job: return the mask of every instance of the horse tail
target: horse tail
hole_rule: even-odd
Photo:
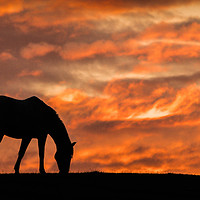
[[[4,134],[0,134],[0,144],[3,138]]]

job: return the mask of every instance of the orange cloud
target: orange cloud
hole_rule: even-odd
[[[199,3],[195,0],[189,0],[183,1],[179,0],[173,1],[153,1],[141,0],[143,1],[115,0],[116,1],[110,0],[108,1],[104,0],[100,2],[96,0],[93,1],[89,0],[84,1],[78,0],[70,1],[57,0],[56,2],[51,0],[45,1],[35,1],[31,0],[22,2],[19,0],[17,1],[13,1],[10,3],[3,3],[6,4],[2,7],[4,8],[2,13],[14,13],[22,11],[19,15],[15,15],[12,19],[16,24],[16,26],[26,31],[31,27],[36,27],[41,28],[55,26],[64,26],[68,25],[73,22],[79,24],[84,23],[88,25],[90,24],[89,21],[103,19],[112,15],[118,15],[123,14],[127,12],[149,12],[149,8],[153,11],[159,10],[168,9],[182,5],[189,5],[195,3]]]
[[[63,59],[70,60],[76,60],[93,57],[97,55],[101,55],[101,54],[109,56],[114,55],[115,51],[119,51],[115,45],[112,41],[108,41],[100,40],[89,44],[90,43],[66,43],[63,47],[56,45],[49,44],[44,42],[38,43],[29,43],[26,47],[22,48],[21,52],[20,52],[22,57],[28,59],[30,59],[39,56],[44,56],[49,53],[52,52],[57,52]]]
[[[180,62],[185,59],[196,58],[198,58],[200,55],[200,46],[198,45],[181,45],[171,44],[160,42],[156,43],[154,43],[150,45],[143,47],[130,54],[137,56],[139,60],[142,60],[155,63],[170,62],[174,61],[176,62]]]
[[[10,14],[17,13],[21,12],[23,9],[23,1],[19,0],[9,0],[11,1],[2,0],[0,3],[0,16],[2,16],[6,14]]]
[[[39,56],[43,56],[51,52],[56,50],[58,48],[54,45],[48,44],[44,42],[40,42],[42,43],[30,43],[25,47],[21,50],[21,53],[20,51],[22,57],[27,59],[31,59],[31,58]]]
[[[94,42],[90,43],[79,43],[71,42],[67,43],[63,46],[53,45],[45,43],[39,43],[37,44],[31,43],[26,47],[21,50],[21,54],[23,58],[29,59],[36,56],[43,56],[50,52],[54,51],[60,55],[63,59],[70,60],[78,60],[86,58],[92,58],[98,55],[103,55],[107,57],[116,56],[133,56],[137,58],[140,63],[134,70],[139,71],[149,71],[145,65],[151,65],[150,69],[156,71],[158,70],[163,71],[168,70],[158,64],[160,63],[167,62],[180,62],[185,59],[198,58],[200,54],[200,46],[198,42],[194,42],[184,41],[182,37],[171,40],[171,38],[168,38],[163,35],[163,38],[158,38],[161,36],[154,36],[148,39],[144,36],[138,38],[130,39],[123,41],[102,40],[98,40]],[[152,66],[152,63],[157,64]]]
[[[100,41],[96,41],[90,44],[84,43],[67,43],[60,52],[60,55],[65,59],[67,59],[72,60],[85,58],[90,57],[101,54],[108,55],[114,52],[115,52],[116,47],[114,43],[111,41],[106,41],[102,40]]]
[[[0,60],[5,61],[7,60],[14,59],[14,57],[11,53],[7,52],[3,52],[1,53],[0,54]]]
[[[42,74],[42,71],[40,70],[28,71],[24,70],[20,73],[19,74],[18,76],[20,77],[29,76],[36,76],[34,77],[39,76]]]
[[[192,45],[193,44],[195,44],[195,42],[200,41],[200,38],[198,34],[198,31],[200,27],[200,25],[198,21],[194,19],[195,20],[192,20],[187,23],[167,23],[163,22],[156,24],[153,25],[149,27],[144,31],[140,34],[139,38],[142,40],[152,41],[152,42],[160,39],[161,41],[165,39],[167,43],[167,40],[172,43],[172,42],[181,44],[191,44],[186,41],[190,41]],[[170,40],[171,38],[171,42]]]
[[[104,0],[101,2],[101,6],[100,7],[99,1],[86,0],[82,5],[85,5],[85,7],[97,9],[97,10],[100,9],[105,8],[105,10],[110,9],[108,10],[113,10],[118,8],[119,10],[122,9],[127,8],[125,9],[138,8],[144,9],[147,8],[155,9],[160,8],[167,8],[171,6],[175,6],[180,5],[184,3],[184,5],[198,2],[195,0],[187,0],[183,2],[184,1],[178,0],[174,1],[170,0],[166,2],[166,1],[163,0],[159,1],[138,0],[133,1],[125,0],[116,0],[118,1],[110,0],[108,1]],[[80,1],[76,1],[80,3],[82,2]]]
[[[101,170],[111,172],[155,172],[159,172],[161,173],[166,172],[189,173],[197,173],[200,171],[195,167],[198,165],[199,151],[198,152],[199,146],[198,144],[199,140],[198,135],[199,127],[193,127],[193,136],[190,135],[191,127],[184,126],[172,127],[173,125],[166,127],[158,127],[150,120],[146,123],[150,126],[146,126],[142,123],[129,128],[121,127],[120,131],[116,131],[113,133],[100,127],[100,131],[94,129],[92,133],[86,135],[87,140],[82,141],[82,145],[78,151],[77,156],[72,166],[74,170],[82,170],[86,165],[90,169]],[[78,136],[78,131],[82,131],[82,139],[84,134],[84,129],[79,129],[76,133]],[[104,148],[102,150],[102,143],[104,144]],[[85,131],[89,132],[90,128]],[[102,123],[101,126],[106,125]],[[182,131],[184,127],[184,132]]]
[[[132,120],[140,122],[142,118],[147,118],[158,119],[163,117],[161,125],[165,122],[168,127],[172,123],[170,120],[174,120],[173,124],[190,123],[198,123],[199,118],[194,119],[196,110],[199,105],[198,97],[200,90],[199,86],[194,82],[193,77],[191,77],[191,81],[188,82],[187,77],[176,77],[172,78],[161,79],[143,80],[136,80],[132,79],[128,80],[115,80],[108,83],[104,90],[102,95],[98,97],[91,97],[79,90],[75,89],[68,89],[56,96],[49,99],[49,104],[56,108],[60,112],[64,114],[65,112],[65,118],[71,128],[75,128],[81,124],[88,123],[91,121],[124,121],[125,123],[118,123],[112,127],[118,129],[130,126]],[[177,84],[180,84],[182,81],[184,86],[177,88]]]

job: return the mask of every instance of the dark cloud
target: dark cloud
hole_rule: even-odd
[[[130,152],[133,153],[140,154],[144,153],[149,150],[149,147],[145,146],[140,146],[135,148],[134,146],[134,149]]]
[[[171,76],[159,77],[144,79],[135,78],[119,79],[109,82],[105,90],[106,92],[111,93],[113,92],[113,95],[118,95],[120,96],[119,90],[122,90],[122,91],[130,86],[132,84],[136,86],[126,94],[128,95],[132,95],[131,98],[135,96],[144,96],[142,95],[148,96],[157,88],[159,88],[165,86],[176,89],[177,90],[185,87],[190,84],[198,82],[200,77],[200,72],[198,72],[191,75],[183,75]],[[115,86],[118,90],[114,90]]]
[[[186,5],[187,4],[199,2],[196,0],[183,0],[185,1],[179,0],[174,0],[176,1],[171,0],[167,1],[163,0],[159,1],[137,0],[115,0],[117,1],[111,0],[107,1],[105,0],[101,1],[101,3],[98,1],[87,0],[83,2],[79,1],[76,1],[77,5],[79,5],[79,2],[83,7],[84,8],[89,9],[100,10],[104,9],[105,11],[109,10],[110,11],[118,11],[123,10],[125,9],[126,11],[130,9],[137,8],[145,9],[146,8],[153,8],[151,9],[160,8],[167,8],[170,6]],[[60,4],[63,1],[59,1]]]
[[[152,157],[140,158],[142,159],[135,160],[127,165],[133,166],[137,166],[138,165],[148,167],[153,167],[157,168],[162,166],[164,164],[162,163],[166,161],[162,159],[157,155],[153,155]]]

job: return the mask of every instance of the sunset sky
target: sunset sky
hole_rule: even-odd
[[[71,167],[72,172],[93,171],[118,172],[189,173],[200,174],[200,11],[200,1],[196,0],[88,0],[8,0],[0,0],[0,94],[20,99],[24,99],[34,95],[39,97],[55,109],[66,126],[72,142],[76,140],[75,153]],[[16,160],[20,141],[5,137],[0,145],[0,172],[14,172],[13,168]],[[38,172],[38,156],[37,141],[33,139],[22,161],[21,172]],[[45,158],[45,167],[47,172],[59,172],[53,157],[56,150],[52,139],[48,136]]]

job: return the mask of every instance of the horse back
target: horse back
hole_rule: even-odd
[[[30,115],[39,114],[46,114],[49,112],[54,112],[54,110],[37,97],[33,96],[29,98],[22,100],[20,100],[5,96],[0,96],[0,113],[4,114],[4,115],[8,114],[9,115],[17,113],[18,115],[21,113],[30,113]]]
[[[20,138],[25,132],[39,132],[43,130],[47,125],[49,116],[55,111],[41,100],[38,98],[34,96],[27,99],[21,100],[16,99],[5,96],[0,96],[0,129],[2,130],[12,137],[13,132],[21,132]],[[13,137],[18,137],[17,135],[13,135]]]

